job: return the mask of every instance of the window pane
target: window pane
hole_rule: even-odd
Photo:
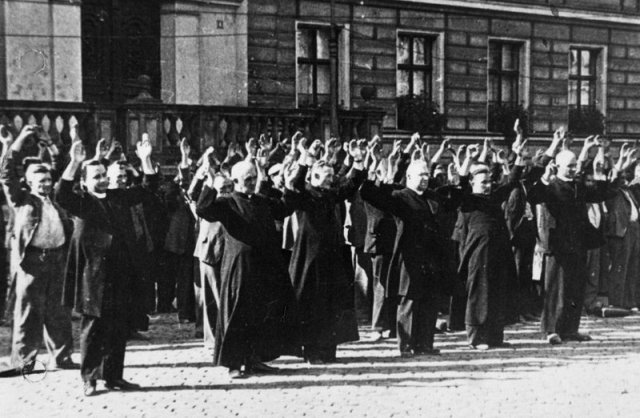
[[[489,101],[492,102],[497,102],[500,100],[499,93],[499,88],[500,78],[496,75],[490,75],[489,80]]]
[[[426,74],[422,71],[414,71],[413,76],[413,94],[419,95],[424,94],[428,94],[429,92],[424,79]]]
[[[322,59],[329,59],[329,29],[317,29],[317,58]]]
[[[579,74],[578,69],[578,50],[572,49],[571,48],[570,55],[570,74],[573,75],[577,75]]]
[[[411,38],[404,36],[399,37],[397,56],[397,60],[398,64],[410,64],[410,57],[409,55],[410,51],[410,47],[409,43]]]
[[[312,94],[313,90],[313,77],[312,66],[308,64],[300,64],[298,72],[298,93],[308,94]]]
[[[490,55],[489,60],[489,69],[501,69],[501,45],[495,42],[491,42],[489,52]]]
[[[312,42],[311,33],[313,31],[303,29],[298,32],[299,56],[300,57],[309,58],[312,46]]]
[[[578,82],[575,80],[569,80],[569,105],[572,106],[576,106],[577,104],[577,96]]]
[[[581,75],[587,76],[588,75],[592,75],[590,66],[591,62],[591,51],[587,50],[582,50],[581,53]]]
[[[329,66],[325,65],[319,65],[317,68],[317,84],[318,82],[317,90],[318,94],[330,94],[330,75]]]
[[[409,71],[400,70],[398,71],[397,84],[397,92],[398,96],[404,96],[409,94]]]
[[[584,106],[589,106],[592,104],[591,101],[591,90],[590,86],[588,82],[582,82],[581,85],[580,93],[581,97],[581,104],[584,108]]]
[[[514,63],[512,51],[512,46],[508,44],[504,44],[502,48],[502,64],[501,68],[505,70],[514,70],[515,68],[516,63]]]
[[[413,38],[413,63],[417,65],[425,65],[425,47],[424,38]]]
[[[514,98],[513,84],[509,78],[504,78],[502,81],[502,94],[501,101],[506,104],[512,102]]]

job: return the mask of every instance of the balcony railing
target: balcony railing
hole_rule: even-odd
[[[100,138],[115,139],[121,142],[126,151],[131,150],[143,133],[147,132],[162,163],[171,163],[178,158],[178,145],[180,138],[186,138],[198,153],[210,146],[222,148],[233,142],[244,143],[248,138],[262,134],[285,138],[300,130],[308,137],[326,139],[330,133],[330,120],[327,110],[281,109],[270,109],[191,105],[172,105],[152,102],[146,103],[130,103],[114,106],[79,103],[14,101],[0,101],[0,123],[12,127],[14,132],[18,132],[25,124],[38,124],[58,144],[65,148],[71,143],[69,132],[76,125],[79,136],[88,147],[93,147]],[[382,132],[383,111],[378,109],[344,110],[339,111],[340,133],[341,138],[371,137]],[[37,147],[33,143],[31,148],[35,151]]]

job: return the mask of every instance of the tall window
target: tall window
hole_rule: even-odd
[[[422,95],[431,101],[432,97],[433,53],[434,37],[430,36],[410,34],[399,34],[398,39],[397,62],[397,92],[398,96],[414,95]]]
[[[596,93],[597,75],[596,64],[599,51],[590,49],[571,48],[570,53],[569,93],[569,105],[577,109],[590,108],[594,108],[596,103]]]
[[[489,73],[488,94],[489,117],[488,124],[489,131],[503,131],[502,125],[511,123],[505,119],[516,119],[508,115],[515,115],[520,100],[521,64],[522,43],[502,41],[490,41],[489,46],[488,75]]]
[[[298,106],[303,107],[316,107],[328,103],[330,91],[329,41],[330,35],[330,27],[326,26],[298,25],[298,56],[297,60],[298,70]]]
[[[571,47],[569,61],[568,101],[569,107],[569,130],[575,133],[582,133],[593,134],[602,133],[604,129],[604,117],[599,106],[601,102],[598,97],[602,88],[599,74],[602,64],[600,58],[600,49],[580,47]]]

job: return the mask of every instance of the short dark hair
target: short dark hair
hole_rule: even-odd
[[[92,166],[101,166],[106,169],[106,168],[102,162],[96,160],[92,160],[83,165],[81,169],[81,178],[82,180],[86,180],[87,172],[87,167]]]

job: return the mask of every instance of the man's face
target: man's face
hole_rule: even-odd
[[[475,175],[474,175],[470,183],[472,187],[472,193],[475,194],[487,195],[491,193],[492,185],[491,177],[490,173],[485,172],[481,172]]]
[[[115,164],[110,166],[107,172],[108,182],[109,182],[108,189],[125,189],[127,186],[127,174],[125,169],[119,165]]]
[[[30,188],[32,192],[40,196],[47,196],[51,193],[52,189],[52,178],[50,173],[30,173],[27,179],[27,183]]]
[[[241,193],[250,194],[256,193],[255,192],[257,180],[257,174],[255,168],[251,168],[240,173],[234,180],[234,190]]]
[[[234,185],[233,181],[229,178],[224,176],[216,176],[213,185],[220,195],[226,195],[230,193],[234,190]]]
[[[571,158],[568,157],[560,159],[557,163],[558,170],[557,175],[559,178],[572,180],[575,178],[577,170],[577,164],[575,156]]]
[[[86,176],[83,183],[89,193],[94,194],[101,194],[106,192],[109,185],[109,181],[107,176],[106,169],[101,165],[91,165],[86,167]]]
[[[591,187],[595,185],[593,174],[587,174],[584,179],[584,183],[587,187]]]
[[[427,190],[429,183],[430,175],[428,167],[426,164],[412,164],[407,171],[406,180],[406,184],[407,188],[420,192]]]
[[[311,177],[311,186],[326,189],[330,188],[334,182],[334,171],[332,167],[326,166],[321,166],[317,167],[314,167]]]

